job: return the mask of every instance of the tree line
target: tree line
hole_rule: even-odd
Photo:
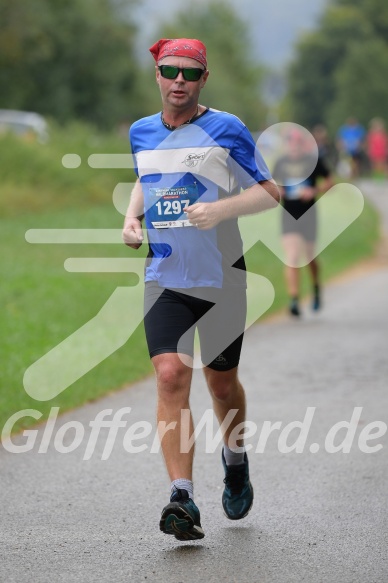
[[[62,123],[79,119],[108,129],[160,110],[160,97],[154,81],[154,63],[150,54],[140,60],[136,47],[142,31],[137,29],[132,14],[140,0],[11,0],[0,0],[0,108],[31,110],[50,116]],[[311,127],[318,123],[325,123],[333,133],[349,115],[356,117],[365,125],[375,116],[388,120],[388,85],[385,80],[388,67],[388,3],[384,0],[330,0],[315,30],[303,36],[296,49],[295,57],[287,72],[286,95],[282,108],[282,119]],[[190,6],[169,18],[169,24],[161,24],[156,36],[169,38],[183,36],[200,38],[208,46],[210,77],[201,97],[204,104],[237,114],[253,132],[265,125],[268,113],[263,97],[264,67],[252,60],[249,42],[249,27],[226,0],[212,0]]]
[[[142,116],[160,110],[160,97],[154,81],[154,63],[151,56],[140,60],[135,48],[140,33],[131,17],[139,0],[22,0],[0,0],[0,108],[31,110],[50,116],[62,123],[77,119],[93,123],[102,128],[111,128],[122,122],[131,122]],[[247,27],[229,5],[221,0],[214,1],[186,9],[167,26],[161,26],[159,37],[189,36],[200,38],[207,45],[212,79],[203,95],[207,105],[228,110],[239,116],[254,130],[264,122],[265,110],[261,97],[262,69],[249,60],[248,32]]]
[[[317,29],[304,36],[297,47],[295,58],[288,72],[288,92],[285,101],[284,116],[307,127],[311,127],[319,123],[325,123],[333,134],[349,115],[356,118],[366,126],[372,117],[380,117],[388,121],[388,86],[386,79],[388,68],[388,3],[384,0],[331,0],[320,20]]]

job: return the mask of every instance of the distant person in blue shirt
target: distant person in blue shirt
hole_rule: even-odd
[[[349,117],[344,125],[339,128],[337,135],[337,146],[340,153],[350,158],[351,170],[351,177],[356,177],[360,175],[362,165],[364,157],[364,143],[366,135],[366,131],[362,125],[353,117]]]
[[[171,501],[162,511],[160,530],[181,540],[196,540],[204,537],[199,511],[193,500],[193,445],[187,449],[182,441],[182,431],[193,435],[193,423],[189,402],[192,372],[194,332],[198,329],[204,374],[213,402],[213,408],[221,425],[233,409],[235,415],[225,430],[222,460],[225,472],[225,487],[222,498],[224,512],[229,519],[236,520],[245,517],[253,504],[253,490],[249,477],[248,458],[240,438],[234,444],[229,440],[232,430],[245,420],[245,394],[237,373],[246,317],[246,277],[242,246],[237,219],[240,215],[260,212],[276,206],[279,200],[278,190],[246,126],[236,116],[199,104],[199,96],[208,79],[206,49],[201,41],[194,39],[161,39],[150,48],[156,63],[156,80],[161,93],[162,111],[137,121],[130,127],[130,140],[138,179],[132,193],[124,225],[123,240],[129,247],[138,248],[142,242],[142,219],[147,229],[149,251],[145,269],[145,329],[149,352],[155,369],[158,394],[157,415],[158,427],[170,428],[160,436],[164,459],[171,482]]]

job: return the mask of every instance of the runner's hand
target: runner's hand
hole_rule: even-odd
[[[136,218],[132,218],[130,217],[125,219],[125,222],[123,230],[122,235],[123,240],[126,245],[134,249],[138,249],[142,245],[143,239],[143,235],[141,222]]]
[[[309,186],[305,186],[300,188],[300,199],[305,202],[311,201],[316,195],[317,193],[317,189],[313,187]]]
[[[208,230],[215,227],[221,220],[220,214],[217,208],[217,203],[196,203],[185,208],[185,212],[191,224],[201,230]]]

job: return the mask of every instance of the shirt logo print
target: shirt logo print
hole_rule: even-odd
[[[205,157],[205,152],[204,152],[200,154],[191,153],[193,154],[188,154],[184,160],[182,161],[189,167],[195,167],[198,163],[199,161],[204,159]]]

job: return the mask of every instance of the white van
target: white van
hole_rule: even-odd
[[[29,140],[36,140],[41,143],[46,143],[48,140],[48,128],[46,120],[39,113],[4,109],[0,109],[0,135],[9,131]]]

